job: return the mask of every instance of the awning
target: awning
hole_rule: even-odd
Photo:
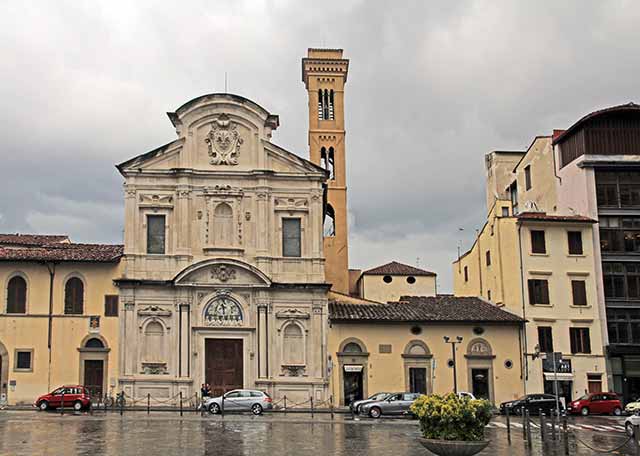
[[[544,374],[545,380],[548,380],[553,381],[556,377],[557,375],[557,380],[560,381],[573,381],[574,377],[573,373],[559,373],[555,374],[552,372],[545,372]]]
[[[362,372],[363,368],[363,365],[344,365],[344,371],[347,372]]]

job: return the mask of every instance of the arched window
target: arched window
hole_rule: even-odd
[[[333,89],[331,89],[329,95],[329,119],[333,120],[334,118],[334,93]]]
[[[156,321],[152,321],[146,325],[144,332],[144,361],[151,362],[160,362],[164,361],[164,345],[163,341],[164,329],[160,323]]]
[[[83,314],[84,294],[84,286],[82,280],[76,277],[72,277],[65,283],[65,305],[64,310],[65,314]]]
[[[302,330],[297,324],[291,323],[285,327],[283,334],[283,364],[288,365],[299,365],[304,364],[304,342]]]
[[[335,236],[335,212],[332,206],[328,203],[326,210],[324,221],[324,237],[331,237]]]
[[[363,351],[359,344],[355,342],[349,342],[344,346],[343,351],[345,353],[362,353]]]
[[[329,100],[329,93],[327,89],[324,90],[323,103],[323,119],[327,121],[330,117]]]
[[[318,92],[318,118],[319,120],[323,120],[323,93],[321,89],[319,89]]]
[[[100,339],[96,338],[90,338],[85,344],[85,348],[105,348],[103,343]]]
[[[7,294],[7,313],[23,314],[26,313],[26,299],[27,285],[25,279],[19,276],[15,276],[8,281]]]
[[[213,235],[215,246],[229,246],[233,244],[233,211],[230,205],[226,203],[221,203],[216,206],[214,212]]]
[[[335,148],[331,147],[327,150],[324,146],[321,149],[321,167],[329,171],[329,175],[330,179],[335,179],[334,158],[334,149]]]

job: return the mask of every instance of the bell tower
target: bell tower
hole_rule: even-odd
[[[330,177],[327,183],[327,200],[324,221],[324,254],[326,259],[325,268],[326,280],[332,284],[332,289],[343,294],[349,294],[348,251],[347,201],[345,144],[344,97],[344,87],[347,80],[349,60],[343,58],[343,49],[320,49],[310,48],[306,58],[302,58],[302,78],[308,92],[310,160],[328,171]]]

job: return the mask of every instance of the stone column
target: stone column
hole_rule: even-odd
[[[177,190],[177,202],[174,214],[175,218],[175,228],[174,232],[177,236],[177,253],[183,255],[188,255],[190,252],[190,222],[189,217],[190,213],[189,209],[191,192],[188,186],[180,186]]]
[[[137,347],[139,343],[137,339],[138,334],[138,330],[135,319],[135,305],[133,301],[126,301],[124,305],[125,314],[124,317],[123,330],[121,336],[121,349],[120,354],[124,368],[123,374],[126,376],[134,375],[136,372],[136,351],[131,349],[131,347]]]
[[[183,302],[179,304],[178,326],[179,325],[178,337],[179,339],[178,349],[179,353],[178,358],[178,377],[190,377],[191,373],[190,358],[191,351],[190,348],[190,338],[191,324],[190,319],[191,315],[190,310],[190,306],[188,302]]]
[[[258,374],[258,378],[262,379],[268,377],[267,366],[267,356],[269,349],[267,338],[267,303],[261,303],[257,305],[258,311],[258,367],[259,365]]]

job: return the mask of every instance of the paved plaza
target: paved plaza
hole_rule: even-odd
[[[260,417],[240,415],[214,416],[207,415],[202,417],[192,412],[181,419],[176,412],[156,412],[148,416],[143,412],[128,412],[122,417],[116,413],[87,415],[44,413],[29,411],[0,411],[0,455],[7,455],[203,455],[297,455],[310,454],[415,456],[429,454],[416,442],[419,433],[417,421],[404,419],[371,420],[367,419],[352,421],[349,416],[336,416],[333,422],[328,414],[318,414],[313,418],[306,414],[272,414]],[[498,417],[486,431],[492,443],[481,455],[562,455],[564,449],[549,442],[542,448],[537,429],[533,428],[534,444],[530,451],[524,445],[521,429],[513,428],[511,445],[508,444],[506,431],[500,424],[505,421]],[[586,443],[597,448],[610,449],[627,440],[624,433],[614,431],[622,420],[590,417],[587,426],[593,426],[595,430],[575,429],[576,435]],[[570,453],[580,455],[596,454],[582,445],[577,445],[572,437]],[[635,454],[630,443],[616,454]],[[608,426],[611,431],[598,430],[598,426]]]

